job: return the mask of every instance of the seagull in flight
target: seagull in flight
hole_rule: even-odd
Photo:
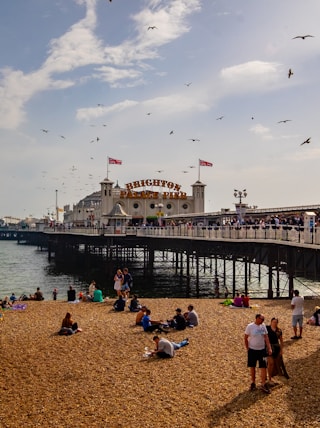
[[[156,172],[160,173],[164,171],[162,170],[157,170]]]
[[[47,133],[50,131],[47,129],[41,129],[42,132]]]
[[[307,35],[300,36],[296,36],[291,39],[295,39],[300,38],[303,40],[306,40],[304,39],[311,37],[315,37],[312,35],[307,34]]]
[[[290,77],[294,74],[291,68],[289,68],[288,73],[288,77],[290,80]]]
[[[191,82],[189,82],[187,83],[183,84],[188,87],[193,83]]]
[[[194,167],[196,166],[193,165],[189,166],[189,168],[196,168]]]
[[[66,137],[62,135],[60,135],[60,138],[65,139],[66,139]]]
[[[174,130],[171,130],[169,134],[170,135],[174,134]]]
[[[158,28],[155,26],[149,26],[148,29],[149,31],[150,29],[153,30]]]
[[[309,144],[311,141],[310,142],[311,138],[310,136],[309,138],[307,138],[304,142],[300,144],[301,146],[305,144]]]
[[[192,142],[200,141],[200,139],[190,138],[189,140],[194,141]]]
[[[147,112],[149,113],[146,113],[146,115],[151,115],[151,112]]]
[[[287,120],[281,120],[276,123],[287,123],[289,121],[293,121],[289,119],[285,119]]]
[[[225,117],[223,116],[221,116],[216,119],[217,120],[221,120]]]
[[[190,171],[183,170],[182,173],[188,173]]]

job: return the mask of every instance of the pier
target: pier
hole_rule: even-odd
[[[261,268],[266,267],[268,274],[268,298],[283,297],[280,288],[280,275],[288,275],[288,293],[286,297],[291,297],[294,277],[299,277],[314,281],[320,280],[320,245],[316,229],[311,231],[298,227],[289,229],[283,225],[273,229],[264,229],[253,227],[201,227],[183,228],[176,226],[160,228],[122,228],[119,232],[113,228],[98,229],[90,228],[61,229],[56,230],[49,228],[40,233],[42,245],[47,245],[49,260],[55,259],[56,263],[74,265],[79,268],[84,268],[88,271],[103,266],[106,275],[111,275],[107,267],[114,269],[114,265],[122,266],[127,264],[139,266],[146,278],[152,276],[156,257],[162,257],[163,263],[169,260],[169,264],[175,275],[181,276],[187,288],[192,281],[198,286],[205,271],[224,280],[228,274],[226,265],[232,266],[230,291],[234,296],[239,287],[247,293],[250,281],[254,275],[259,282],[261,278]],[[244,274],[240,285],[236,269],[239,264],[243,265]],[[28,241],[27,235],[38,232],[21,232],[20,240]]]

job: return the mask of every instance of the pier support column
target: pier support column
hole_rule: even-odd
[[[272,280],[272,266],[269,266],[268,273],[268,299],[273,299],[273,295]]]

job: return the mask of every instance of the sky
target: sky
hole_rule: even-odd
[[[320,203],[318,187],[319,180],[320,138],[319,117],[320,105],[320,37],[319,28],[320,0],[13,0],[1,3],[0,26],[0,177],[0,216],[27,217],[42,217],[54,211],[57,199],[59,207],[75,204],[87,195],[100,190],[100,181],[107,177],[121,186],[136,180],[162,178],[182,185],[181,190],[191,195],[191,186],[199,178],[206,186],[205,212],[213,212],[225,208],[235,209],[234,189],[247,191],[246,204],[260,208],[300,206]],[[121,160],[123,165],[108,165],[108,157]],[[199,166],[199,159],[212,163],[213,167]],[[297,38],[306,34],[314,37]],[[289,68],[293,74],[288,78]]]

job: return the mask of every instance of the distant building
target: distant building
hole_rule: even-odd
[[[205,186],[202,182],[198,181],[191,185],[193,194],[189,195],[182,190],[182,186],[173,181],[162,179],[142,179],[131,182],[122,187],[107,178],[100,183],[101,187],[100,192],[95,192],[81,200],[70,209],[70,206],[64,206],[64,223],[71,226],[82,226],[86,227],[93,226],[99,227],[110,224],[110,214],[117,203],[121,206],[122,212],[126,214],[128,219],[128,224],[137,225],[147,224],[158,225],[162,225],[168,216],[173,216],[183,214],[200,213],[204,213],[205,193]]]

